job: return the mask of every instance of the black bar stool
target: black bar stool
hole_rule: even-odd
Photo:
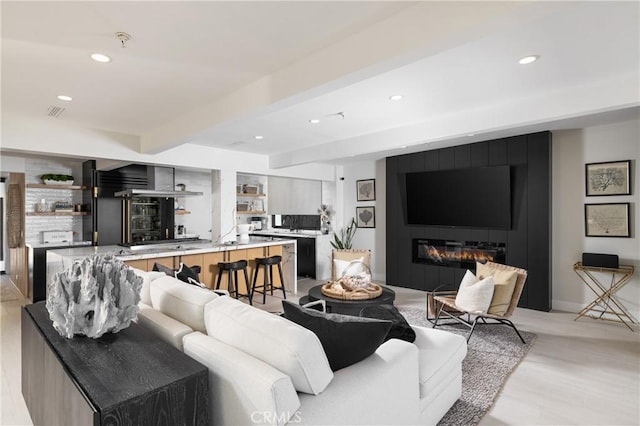
[[[263,294],[263,304],[266,304],[266,294],[269,290],[272,296],[273,294],[274,283],[273,276],[273,267],[277,266],[281,284],[281,288],[283,293],[284,299],[286,299],[286,294],[284,286],[284,282],[281,265],[282,256],[277,255],[265,258],[256,258],[256,267],[253,278],[252,286],[249,298],[251,302],[257,288],[262,288],[262,291],[257,291]],[[261,266],[262,266],[264,270],[263,281],[263,285],[257,286],[258,273]]]
[[[250,287],[249,286],[250,283],[247,272],[247,260],[240,260],[233,262],[222,262],[218,263],[219,271],[216,286],[217,291],[220,287],[222,276],[225,271],[228,273],[228,289],[230,296],[235,296],[236,300],[240,296],[249,298],[250,305],[252,304]],[[238,271],[242,270],[244,274],[247,290],[249,294],[239,294]]]

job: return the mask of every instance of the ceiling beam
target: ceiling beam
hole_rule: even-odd
[[[543,2],[486,2],[419,2],[374,25],[323,49],[270,75],[265,76],[193,111],[186,112],[172,121],[141,135],[140,153],[156,153],[199,138],[210,128],[225,122],[253,117],[291,106],[298,102],[304,101],[456,46],[492,32],[497,28],[512,25],[516,17],[529,17],[548,13],[562,6]]]
[[[487,140],[493,137],[482,139],[482,134],[494,134],[510,129],[528,129],[526,133],[564,128],[571,128],[577,118],[631,109],[637,113],[640,102],[640,76],[637,72],[618,76],[586,86],[566,87],[551,93],[547,92],[519,99],[511,99],[506,102],[476,108],[436,117],[408,126],[386,130],[308,148],[269,155],[269,166],[274,169],[318,162],[325,162],[335,164],[336,160],[365,155],[369,158],[382,158],[389,155],[398,155],[412,151],[412,146],[422,147],[414,150],[426,150],[426,144],[439,143],[437,147],[444,147],[440,142],[447,141],[446,147],[471,142],[469,134],[474,133],[474,140]],[[623,119],[629,116],[622,114]]]

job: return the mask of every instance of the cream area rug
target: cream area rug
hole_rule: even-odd
[[[490,408],[503,386],[507,378],[525,356],[535,341],[536,334],[519,330],[527,344],[522,344],[514,330],[507,326],[499,325],[490,325],[486,326],[478,325],[475,330],[468,344],[468,353],[462,364],[462,396],[445,415],[439,422],[439,426],[476,425]],[[416,325],[431,328],[432,324],[426,320],[426,310],[411,308],[403,308],[399,306],[399,310],[411,325]],[[461,325],[438,326],[439,329],[466,336],[469,329]]]

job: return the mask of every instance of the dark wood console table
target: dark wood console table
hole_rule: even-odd
[[[43,301],[22,308],[22,392],[34,425],[206,425],[209,419],[208,388],[208,373],[206,367],[156,337],[153,333],[134,323],[124,330],[95,339],[79,336],[69,340],[61,336],[53,327]]]

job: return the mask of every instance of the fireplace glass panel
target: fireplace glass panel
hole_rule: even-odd
[[[499,263],[504,263],[506,258],[506,245],[503,243],[471,241],[456,241],[433,239],[413,239],[413,262],[429,264],[447,267],[453,267],[471,269],[475,269],[476,262],[484,263],[488,261]]]

